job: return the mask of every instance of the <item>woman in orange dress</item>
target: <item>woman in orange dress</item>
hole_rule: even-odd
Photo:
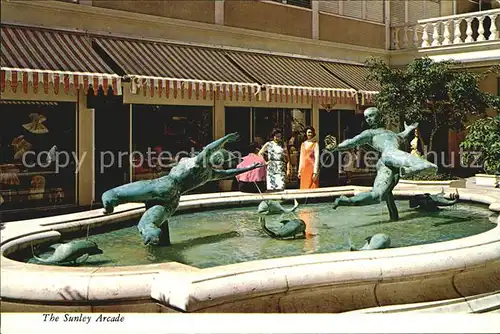
[[[302,143],[300,152],[299,171],[298,176],[300,179],[300,189],[310,189],[319,187],[319,179],[318,175],[319,167],[319,144],[315,138],[316,134],[314,127],[308,126],[305,130],[307,140]]]

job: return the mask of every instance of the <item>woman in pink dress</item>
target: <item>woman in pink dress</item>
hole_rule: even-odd
[[[237,175],[236,178],[238,182],[238,187],[239,191],[243,192],[247,192],[256,193],[265,191],[266,183],[266,168],[262,167],[264,168],[259,168]],[[260,149],[260,145],[254,142],[249,145],[249,154],[243,158],[243,159],[237,166],[237,168],[243,168],[251,165],[255,163],[260,163],[265,164],[265,160],[260,156],[259,157],[258,153]]]

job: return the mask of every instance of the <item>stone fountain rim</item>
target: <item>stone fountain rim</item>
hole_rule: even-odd
[[[372,272],[356,273],[351,274],[353,281],[374,280],[384,280],[380,264],[386,273],[396,270],[405,261],[413,260],[410,276],[422,276],[456,270],[462,270],[500,260],[500,216],[497,221],[497,226],[486,232],[468,237],[437,243],[366,252],[347,252],[303,255],[274,259],[259,260],[202,269],[173,262],[147,265],[112,267],[56,267],[40,265],[23,263],[9,259],[4,255],[29,242],[45,242],[51,239],[58,239],[62,234],[57,230],[86,228],[86,224],[102,224],[104,220],[121,220],[125,217],[142,213],[145,209],[139,203],[118,206],[115,214],[105,217],[96,210],[86,213],[90,218],[81,220],[85,213],[81,213],[9,223],[23,227],[19,233],[5,236],[2,230],[1,256],[2,270],[2,298],[19,299],[31,301],[46,301],[68,303],[66,299],[59,297],[63,282],[77,280],[86,294],[82,293],[83,300],[113,300],[155,298],[158,294],[158,283],[165,281],[205,287],[207,283],[218,285],[225,280],[233,278],[252,280],[263,275],[276,275],[280,273],[314,268],[314,275],[301,285],[294,287],[280,281],[280,287],[261,287],[267,291],[280,291],[321,285],[317,278],[334,269],[359,263],[358,267],[375,268]],[[183,196],[179,210],[228,204],[256,202],[262,200],[261,195],[234,193],[207,194]],[[265,194],[267,199],[284,199],[350,195],[370,189],[366,187],[351,186],[343,187],[321,188],[307,191],[289,190],[281,193]],[[500,192],[487,192],[475,189],[460,189],[461,200],[490,204],[490,208],[500,203]],[[410,196],[418,193],[441,191],[441,187],[420,186],[404,189],[397,187],[394,191],[395,196]],[[162,303],[184,310],[203,307],[207,304],[195,306],[175,299],[184,299],[171,291],[171,296]],[[449,259],[447,263],[429,265],[433,260],[428,258],[431,253],[436,258]],[[108,284],[119,285],[118,291],[111,294],[107,293],[111,288]],[[37,280],[37,288],[25,288],[33,280]],[[65,223],[71,216],[80,219]],[[455,192],[455,188],[446,188],[447,193]],[[475,255],[464,258],[464,251]],[[44,297],[33,289],[45,291]],[[216,298],[208,297],[213,303]],[[393,278],[401,276],[393,273]],[[199,300],[206,301],[202,295]],[[188,288],[188,294],[194,293]]]

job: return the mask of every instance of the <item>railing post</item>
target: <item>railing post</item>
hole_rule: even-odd
[[[436,22],[432,24],[433,26],[433,33],[432,37],[433,39],[431,45],[434,46],[439,46],[441,45],[440,41],[439,26],[441,22]]]
[[[421,26],[423,27],[422,41],[422,48],[425,48],[430,47],[429,41],[429,37],[427,29],[428,25],[429,24],[425,24]]]
[[[473,42],[472,33],[473,35],[472,24],[471,25],[472,21],[475,18],[467,18],[466,20],[467,24],[467,28],[466,33],[467,36],[465,40],[465,43],[469,43]]]
[[[419,43],[418,34],[418,29],[416,24],[413,28],[413,45],[414,47],[418,47]]]
[[[454,20],[454,37],[453,44],[459,44],[463,43],[463,41],[461,37],[461,34],[460,25],[462,21],[462,19],[458,19]]]
[[[399,49],[399,28],[394,28],[393,33],[392,49],[397,50]]]
[[[408,32],[408,26],[405,26],[403,30],[404,34],[403,39],[403,49],[407,49],[409,45]]]
[[[482,16],[478,17],[479,24],[478,29],[478,34],[477,41],[485,41],[486,39],[484,35],[484,31],[485,33],[483,22],[485,18],[485,16]]]
[[[498,30],[496,26],[496,19],[498,15],[498,14],[490,15],[489,16],[491,20],[491,24],[490,31],[491,33],[488,39],[489,40],[497,40],[498,38]]]
[[[450,45],[451,43],[450,36],[451,38],[450,30],[449,25],[450,27],[451,20],[446,20],[448,21],[443,22],[444,26],[444,31],[443,35],[444,39],[443,40],[442,45]]]

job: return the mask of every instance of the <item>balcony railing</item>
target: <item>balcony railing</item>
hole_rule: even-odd
[[[412,25],[395,25],[391,27],[391,50],[411,49],[415,49],[420,46],[422,38],[422,28],[417,23]]]
[[[498,22],[500,17],[500,9],[494,9],[492,10],[442,17],[417,21],[423,27],[422,42],[420,47],[425,48],[439,46],[443,46],[497,40],[499,39],[500,22]]]
[[[417,48],[428,48],[462,44],[473,44],[499,40],[500,22],[500,8],[491,10],[456,15],[419,20],[417,24],[409,25],[397,25],[391,27],[391,49],[395,50]]]

